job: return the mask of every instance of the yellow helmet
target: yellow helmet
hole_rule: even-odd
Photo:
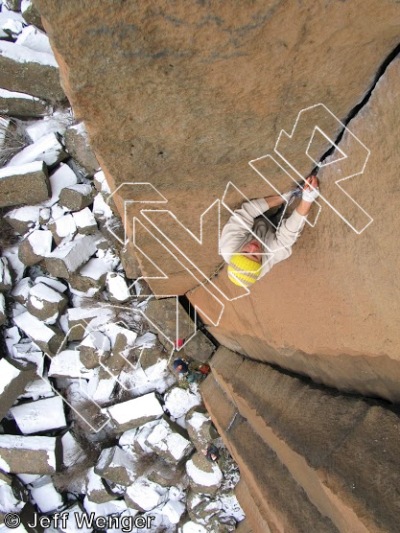
[[[235,285],[243,287],[248,287],[256,282],[261,272],[262,266],[261,264],[247,257],[246,254],[236,253],[231,256],[228,267],[228,277]]]

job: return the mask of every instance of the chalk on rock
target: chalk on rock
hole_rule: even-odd
[[[64,295],[55,290],[44,283],[36,283],[31,289],[28,297],[27,308],[28,311],[46,324],[54,324],[66,308],[68,304],[68,298]]]
[[[83,339],[79,346],[80,361],[86,368],[91,369],[96,368],[108,358],[110,354],[110,340],[105,334],[99,331],[90,331],[88,335]]]
[[[31,206],[26,206],[14,209],[5,214],[4,218],[13,228],[16,232],[22,235],[35,226],[39,223],[40,206]]]
[[[67,243],[59,245],[56,249],[47,256],[45,262],[48,272],[53,276],[67,279],[81,266],[87,262],[96,251],[95,238],[92,236],[86,236]]]
[[[34,51],[22,46],[4,41],[0,41],[0,86],[8,90],[27,93],[51,101],[61,101],[65,100],[65,95],[60,84],[58,64],[52,54]]]
[[[54,355],[61,347],[64,342],[64,335],[61,330],[53,326],[46,325],[28,312],[24,312],[13,318],[18,328],[22,330],[41,350],[50,355]]]
[[[53,54],[50,43],[49,39],[46,34],[42,31],[31,25],[24,28],[19,35],[16,41],[16,44],[27,47],[33,50],[50,54]]]
[[[107,273],[106,281],[106,285],[110,300],[110,301],[118,303],[123,303],[128,301],[131,297],[128,285],[125,278],[121,275],[114,272]]]
[[[81,123],[68,127],[65,134],[65,142],[68,153],[82,166],[83,166],[90,176],[93,176],[99,167],[97,160],[90,146],[87,132],[83,123]]]
[[[52,234],[56,244],[58,245],[64,240],[72,240],[77,232],[75,221],[71,214],[65,214],[57,219],[49,221],[48,227]]]
[[[91,210],[87,207],[79,211],[73,213],[72,215],[74,219],[78,232],[84,234],[92,234],[96,232],[98,228],[96,220]]]
[[[0,207],[12,206],[22,204],[28,205],[35,204],[42,202],[49,198],[49,182],[46,165],[40,161],[18,166],[0,168]]]
[[[60,429],[66,426],[66,421],[64,411],[64,401],[59,395],[31,402],[26,402],[16,406],[11,407],[10,411],[21,432],[25,435]]]
[[[128,488],[125,494],[125,500],[129,506],[142,512],[149,511],[160,505],[167,500],[168,495],[168,491],[159,484],[152,482],[141,476]]]
[[[36,436],[0,435],[0,463],[2,470],[8,473],[37,474],[53,474],[57,468],[57,461],[56,448],[58,439],[54,437]]]
[[[139,426],[147,422],[160,418],[163,414],[163,409],[154,393],[150,393],[143,396],[109,407],[105,410],[111,418],[118,432],[122,432]]]
[[[76,184],[62,189],[59,200],[60,204],[66,207],[72,211],[80,211],[93,203],[93,189],[90,184]]]
[[[20,243],[18,253],[19,258],[22,263],[27,266],[31,266],[39,263],[45,259],[51,252],[53,237],[51,231],[45,230],[34,230],[23,240]]]
[[[158,455],[164,459],[167,463],[177,464],[190,454],[193,450],[193,446],[191,442],[184,437],[178,432],[173,430],[170,424],[165,419],[161,419],[148,436],[145,443]]]
[[[33,144],[27,146],[19,152],[7,163],[7,167],[11,167],[24,165],[38,161],[43,161],[49,168],[56,165],[68,157],[68,156],[55,133],[49,133],[41,138]]]
[[[12,287],[12,279],[9,267],[9,263],[6,257],[1,257],[0,260],[0,291],[9,291]]]
[[[138,465],[132,460],[132,456],[117,446],[113,446],[115,447],[103,449],[95,467],[95,472],[103,478],[119,485],[127,486],[131,485],[137,476],[137,469]]]
[[[50,476],[43,476],[42,478],[34,483],[31,489],[31,494],[34,501],[42,513],[48,513],[56,511],[64,505],[63,497],[55,488]]]
[[[10,408],[23,391],[25,387],[35,376],[35,367],[32,365],[26,367],[25,369],[20,365],[10,359],[3,357],[0,361],[0,419],[4,418]]]

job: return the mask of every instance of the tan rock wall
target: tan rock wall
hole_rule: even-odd
[[[141,267],[156,295],[182,294],[196,286],[218,268],[216,211],[210,211],[204,221],[202,245],[165,213],[142,215],[139,208],[169,208],[186,227],[199,236],[199,215],[221,197],[230,179],[249,198],[274,192],[246,163],[251,160],[272,152],[281,128],[290,133],[300,110],[321,102],[343,120],[369,89],[382,62],[398,43],[399,3],[393,0],[354,0],[350,2],[301,2],[265,1],[230,3],[140,2],[89,0],[72,1],[36,0],[61,66],[62,83],[78,117],[85,121],[97,157],[109,178],[120,213],[128,200],[126,226],[131,233],[133,216],[139,217],[135,227],[136,244],[157,263],[155,267],[138,251]],[[371,149],[371,157],[363,177],[346,182],[346,189],[374,219],[374,223],[358,236],[325,206],[315,228],[307,228],[290,261],[279,265],[253,289],[251,296],[233,302],[219,301],[198,291],[190,295],[209,324],[225,305],[222,321],[211,333],[228,345],[255,358],[271,361],[331,385],[397,400],[399,331],[395,317],[399,291],[395,276],[395,225],[384,223],[382,213],[396,221],[396,163],[393,139],[386,139],[397,126],[398,97],[388,77],[397,78],[394,64],[391,73],[382,78],[369,105],[350,125]],[[285,142],[284,157],[305,175],[314,165],[304,154],[316,119],[313,113],[303,122],[294,142]],[[270,161],[262,171],[276,188],[283,190],[289,183],[286,174]],[[348,215],[351,210],[343,194],[336,194],[328,171],[320,179],[329,198],[342,203]],[[317,124],[334,140],[339,130],[338,124],[322,113]],[[318,158],[330,144],[326,141],[314,143],[311,153]],[[231,208],[244,198],[232,193],[225,198]],[[224,273],[216,281],[230,298],[233,288],[225,289]],[[159,227],[184,256],[161,236]],[[228,211],[221,209],[221,223],[226,223]],[[358,224],[364,219],[352,211]],[[160,269],[168,278],[160,280]],[[287,171],[288,166],[275,154]]]
[[[202,388],[206,406],[239,464],[242,477],[255,501],[261,499],[257,507],[262,515],[263,506],[274,508],[274,497],[267,486],[278,474],[270,469],[267,482],[261,469],[271,450],[287,471],[287,477],[279,483],[292,503],[289,480],[302,487],[310,503],[340,531],[379,532],[395,531],[400,515],[397,494],[393,488],[398,486],[400,470],[396,450],[400,428],[399,415],[383,404],[369,402],[350,396],[343,396],[332,390],[319,388],[306,381],[282,373],[264,364],[248,360],[224,348],[220,348],[212,360],[212,377],[207,379]],[[293,503],[295,531],[301,531],[301,520]],[[262,456],[257,456],[257,439],[262,441],[266,451]],[[278,506],[288,518],[289,512],[282,501]],[[252,486],[252,474],[258,470],[258,482]],[[248,437],[252,430],[255,436]],[[272,519],[266,518],[269,526]]]

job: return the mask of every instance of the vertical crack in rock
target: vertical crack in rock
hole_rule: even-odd
[[[366,106],[377,84],[386,71],[389,66],[396,58],[400,53],[400,42],[388,55],[381,64],[377,70],[376,74],[370,88],[365,94],[361,101],[352,108],[342,122],[346,127],[361,110],[362,108]],[[339,133],[335,141],[335,144],[328,149],[321,157],[319,163],[321,163],[335,152],[335,147],[340,143],[345,131],[344,127]],[[313,171],[318,171],[316,167]]]

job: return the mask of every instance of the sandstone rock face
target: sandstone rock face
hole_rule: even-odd
[[[350,203],[339,190],[335,183],[341,177],[329,158],[320,175],[322,194],[345,216],[354,228],[359,230],[361,224],[370,224],[358,234],[321,200],[322,210],[314,228],[306,227],[290,259],[278,265],[252,288],[250,296],[228,303],[218,327],[210,330],[221,343],[254,358],[275,363],[294,371],[309,375],[314,380],[345,389],[399,401],[400,362],[399,357],[400,333],[397,323],[400,293],[396,247],[399,191],[396,184],[399,179],[392,167],[397,156],[397,141],[392,133],[397,128],[400,99],[395,89],[400,75],[400,61],[396,58],[379,81],[366,105],[349,124],[339,147],[349,158],[342,170],[342,177],[351,173],[350,169],[362,169],[367,151],[355,149],[354,134],[371,151],[364,173],[345,182],[343,188],[362,208],[368,215]],[[203,289],[194,292],[191,301],[201,307],[208,296]],[[234,294],[224,272],[219,278],[218,285]],[[312,316],[303,322],[304,305]],[[205,304],[208,312],[212,306]]]
[[[240,490],[239,498],[245,509],[255,531],[265,531],[264,521],[271,530],[296,531],[302,530],[301,524],[314,524],[313,529],[320,531],[392,531],[398,519],[398,502],[391,488],[398,483],[399,472],[396,445],[400,428],[399,415],[384,405],[373,404],[358,397],[341,395],[336,391],[314,385],[309,381],[283,374],[268,365],[248,360],[221,347],[212,360],[213,373],[201,386],[206,405],[220,433],[224,438],[241,471],[241,482],[245,483],[247,491]]]
[[[232,9],[228,6],[154,4],[148,0],[136,5],[120,1],[110,22],[109,11],[101,0],[59,6],[50,0],[36,0],[58,58],[64,87],[79,118],[84,120],[97,156],[108,179],[116,205],[122,214],[127,200],[126,226],[130,235],[134,215],[136,246],[156,262],[155,266],[138,251],[141,269],[158,296],[185,293],[213,274],[221,261],[217,246],[217,209],[209,211],[203,221],[203,244],[198,242],[166,213],[140,213],[140,209],[168,209],[199,238],[199,216],[217,199],[221,200],[230,180],[242,193],[229,189],[224,202],[231,209],[245,199],[282,191],[292,182],[275,160],[296,178],[290,163],[303,176],[312,169],[331,143],[322,136],[315,136],[308,158],[305,153],[317,120],[314,112],[304,114],[296,138],[283,137],[280,155],[274,149],[280,130],[291,133],[299,112],[320,102],[342,120],[369,90],[380,65],[398,43],[397,18],[400,6],[394,0],[329,3],[320,0],[311,4],[258,1]],[[314,228],[307,227],[290,260],[278,266],[252,289],[251,296],[230,302],[237,295],[221,273],[216,282],[225,296],[214,290],[215,296],[202,289],[189,296],[208,324],[217,323],[223,306],[222,320],[210,330],[220,342],[252,357],[273,362],[341,388],[398,399],[398,334],[393,303],[398,299],[398,284],[384,280],[394,277],[394,234],[378,216],[397,193],[386,161],[393,159],[393,134],[382,149],[380,141],[396,129],[398,104],[390,84],[396,81],[396,68],[393,64],[376,88],[370,102],[348,126],[372,152],[363,176],[346,182],[346,190],[375,220],[363,233],[357,234],[325,205]],[[330,203],[343,203],[343,210],[360,223],[365,216],[352,209],[343,193],[337,192],[328,172],[334,172],[336,180],[350,169],[331,165],[320,175]],[[312,315],[319,318],[305,329],[300,317],[311,269],[314,275],[312,290],[307,290]],[[342,128],[329,114],[319,113],[317,125],[332,140]],[[265,159],[261,170],[268,182],[247,166],[250,160],[269,154],[275,159]],[[357,168],[362,153],[348,158]],[[221,224],[225,223],[230,213],[221,209]],[[156,239],[175,251],[177,261]],[[377,175],[385,177],[384,193],[378,179]],[[321,32],[321,20],[330,22]],[[345,136],[341,144],[344,151],[348,142]],[[102,84],[91,82],[101,75]],[[165,240],[170,239],[182,253]]]

